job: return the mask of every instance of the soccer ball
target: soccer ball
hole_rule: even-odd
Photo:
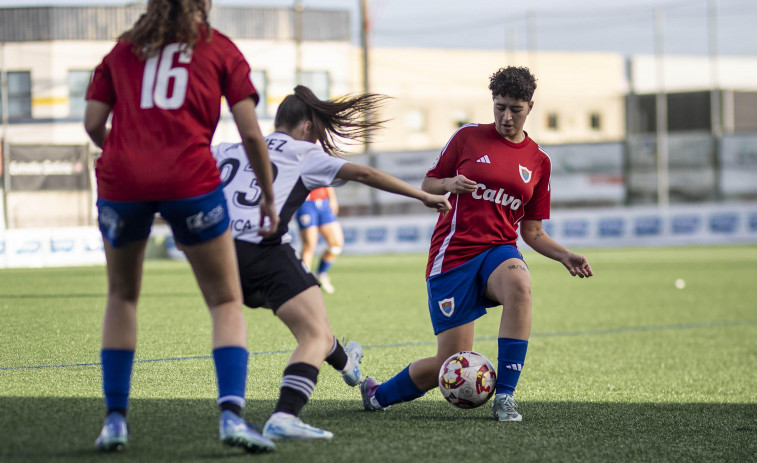
[[[496,374],[493,364],[482,354],[470,351],[465,351],[454,354],[443,363],[439,373],[439,388],[444,398],[450,403],[458,408],[469,409],[478,407],[486,403],[495,392]]]

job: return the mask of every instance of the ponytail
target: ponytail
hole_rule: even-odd
[[[276,128],[287,129],[292,129],[304,120],[312,121],[315,138],[319,141],[326,152],[333,155],[342,155],[347,153],[337,143],[342,142],[348,144],[359,144],[371,141],[373,129],[382,128],[386,121],[376,119],[377,110],[390,98],[384,95],[368,93],[341,97],[328,100],[321,100],[307,87],[299,85],[294,88],[294,93],[286,97],[279,106],[274,123]]]

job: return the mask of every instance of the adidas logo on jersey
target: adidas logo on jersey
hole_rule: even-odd
[[[485,154],[476,161],[478,163],[484,163],[491,164],[491,162],[487,154]]]
[[[509,195],[501,188],[497,190],[487,188],[485,184],[479,183],[476,188],[471,194],[474,199],[481,199],[505,206],[509,207],[514,211],[518,209],[522,204],[521,200]]]

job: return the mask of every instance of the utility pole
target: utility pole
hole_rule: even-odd
[[[715,199],[719,199],[723,198],[721,180],[722,167],[721,154],[721,146],[723,134],[723,124],[721,94],[719,74],[719,56],[717,5],[717,0],[708,0],[708,45],[711,88],[710,99],[711,106],[710,110],[711,114],[711,131],[713,139],[713,155],[712,159],[714,174],[714,193]]]
[[[295,82],[297,85],[302,84],[302,52],[303,30],[303,24],[302,19],[304,8],[304,3],[300,0],[296,0],[293,6],[294,24],[295,59]]]
[[[506,28],[506,33],[505,40],[506,44],[507,60],[507,65],[516,65],[516,31],[515,26],[509,24]]]
[[[527,39],[528,65],[533,71],[536,67],[535,60],[536,60],[537,40],[537,34],[536,15],[535,11],[529,10],[527,13],[527,29],[526,33]]]
[[[360,31],[360,39],[363,55],[362,63],[363,83],[363,91],[368,93],[370,88],[369,75],[369,36],[370,24],[367,9],[368,7],[367,0],[360,0],[359,6],[361,26]]]
[[[667,97],[665,93],[664,42],[664,24],[665,20],[664,13],[661,9],[655,9],[655,45],[657,76],[656,115],[657,167],[657,193],[658,207],[665,209],[669,207],[669,161],[667,125],[668,112],[667,107]]]
[[[368,11],[368,0],[359,0],[359,11],[361,24],[360,31],[360,39],[363,55],[362,63],[363,85],[363,92],[368,93],[370,89],[369,56],[369,41],[370,21]],[[377,160],[375,152],[371,148],[371,132],[369,128],[367,133],[367,137],[363,147],[364,152],[368,158],[368,162],[371,167],[377,167]],[[378,190],[369,187],[370,207],[371,215],[380,215],[381,211],[381,206],[378,200]],[[366,114],[366,123],[370,123],[370,115]]]
[[[3,194],[2,200],[3,210],[3,228],[8,229],[8,196],[10,189],[10,175],[9,171],[10,155],[8,136],[9,110],[8,80],[6,68],[5,49],[5,41],[0,44],[0,109],[2,113],[2,148],[1,146],[2,162]]]

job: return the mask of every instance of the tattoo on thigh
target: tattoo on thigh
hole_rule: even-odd
[[[508,269],[513,270],[517,270],[526,271],[526,268],[522,265],[518,264],[514,264],[509,266],[508,265]]]

